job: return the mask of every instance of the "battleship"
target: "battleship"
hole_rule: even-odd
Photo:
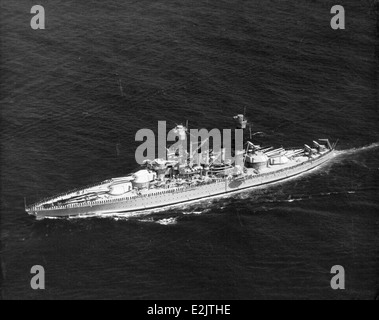
[[[158,210],[218,197],[222,197],[290,179],[318,168],[333,157],[336,143],[332,145],[328,139],[319,139],[312,142],[312,147],[306,144],[300,148],[286,148],[262,147],[252,142],[251,125],[250,128],[250,139],[245,142],[241,153],[241,161],[237,162],[225,158],[224,148],[217,155],[213,151],[202,153],[196,149],[197,158],[181,162],[181,155],[167,148],[167,157],[148,160],[144,161],[138,169],[127,175],[110,179],[85,187],[74,190],[46,199],[25,207],[26,212],[37,217],[37,219],[48,218],[94,216],[103,216],[128,213],[135,213]],[[247,121],[244,115],[238,115],[234,118],[240,129],[246,129]],[[175,129],[180,135],[189,133],[186,126],[178,124]]]

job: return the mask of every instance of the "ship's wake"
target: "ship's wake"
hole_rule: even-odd
[[[335,153],[338,156],[350,155],[352,154],[364,152],[379,148],[379,142],[377,142],[361,147],[354,148],[343,150],[336,150]]]

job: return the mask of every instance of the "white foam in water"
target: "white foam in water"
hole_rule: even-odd
[[[58,220],[63,218],[59,217],[51,217],[45,216],[47,217],[37,217],[37,220],[49,219],[50,220]]]
[[[335,151],[336,155],[342,155],[356,153],[370,150],[375,149],[379,147],[379,142],[377,142],[366,146],[355,148],[344,150],[337,150]]]
[[[156,221],[156,223],[163,225],[172,225],[177,224],[177,218],[175,217],[176,218],[172,217],[174,218],[167,218],[159,220]]]
[[[145,218],[147,219],[143,219],[137,220],[140,222],[154,222],[154,219],[152,218]]]

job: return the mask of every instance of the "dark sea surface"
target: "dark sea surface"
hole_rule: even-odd
[[[2,299],[374,299],[379,293],[379,182],[378,80],[379,56],[377,12],[372,1],[340,0],[346,11],[346,30],[332,30],[330,9],[336,1],[225,0],[193,1],[114,0],[102,1],[89,0],[39,1],[46,9],[46,30],[31,30],[30,25],[32,1],[0,1],[1,207],[1,241]],[[337,157],[319,170],[297,179],[233,196],[134,217],[91,218],[38,221],[24,212],[24,196],[29,204],[41,198],[112,177],[125,175],[136,167],[134,152],[139,143],[134,141],[135,133],[142,128],[157,130],[158,120],[167,120],[170,128],[189,119],[192,128],[225,128],[231,126],[231,117],[244,109],[255,130],[265,132],[254,141],[266,145],[301,146],[318,138],[339,139]],[[46,290],[34,291],[30,287],[32,265],[43,265],[46,272]],[[341,264],[346,270],[346,290],[332,290],[330,269]]]

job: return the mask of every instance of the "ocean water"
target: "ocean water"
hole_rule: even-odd
[[[116,0],[42,1],[46,11],[46,29],[34,31],[30,27],[32,1],[2,1],[0,7],[1,207],[1,298],[8,299],[373,299],[379,294],[379,219],[378,180],[379,176],[378,87],[379,52],[378,2],[340,0],[346,11],[346,30],[332,30],[330,8],[337,3],[328,0],[282,1],[201,0],[189,1]],[[326,137],[339,141],[336,159],[317,171],[287,182],[228,197],[142,215],[38,221],[24,212],[24,196],[30,204],[41,198],[104,179],[125,174],[134,169],[135,133],[142,128],[157,129],[158,120],[166,120],[171,127],[188,120],[192,128],[225,128],[231,126],[231,117],[245,108],[255,131],[265,132],[254,141],[261,144],[291,147]],[[32,265],[42,265],[46,272],[46,290],[34,291],[30,287]],[[346,272],[346,289],[335,291],[330,288],[331,267],[342,265]]]

